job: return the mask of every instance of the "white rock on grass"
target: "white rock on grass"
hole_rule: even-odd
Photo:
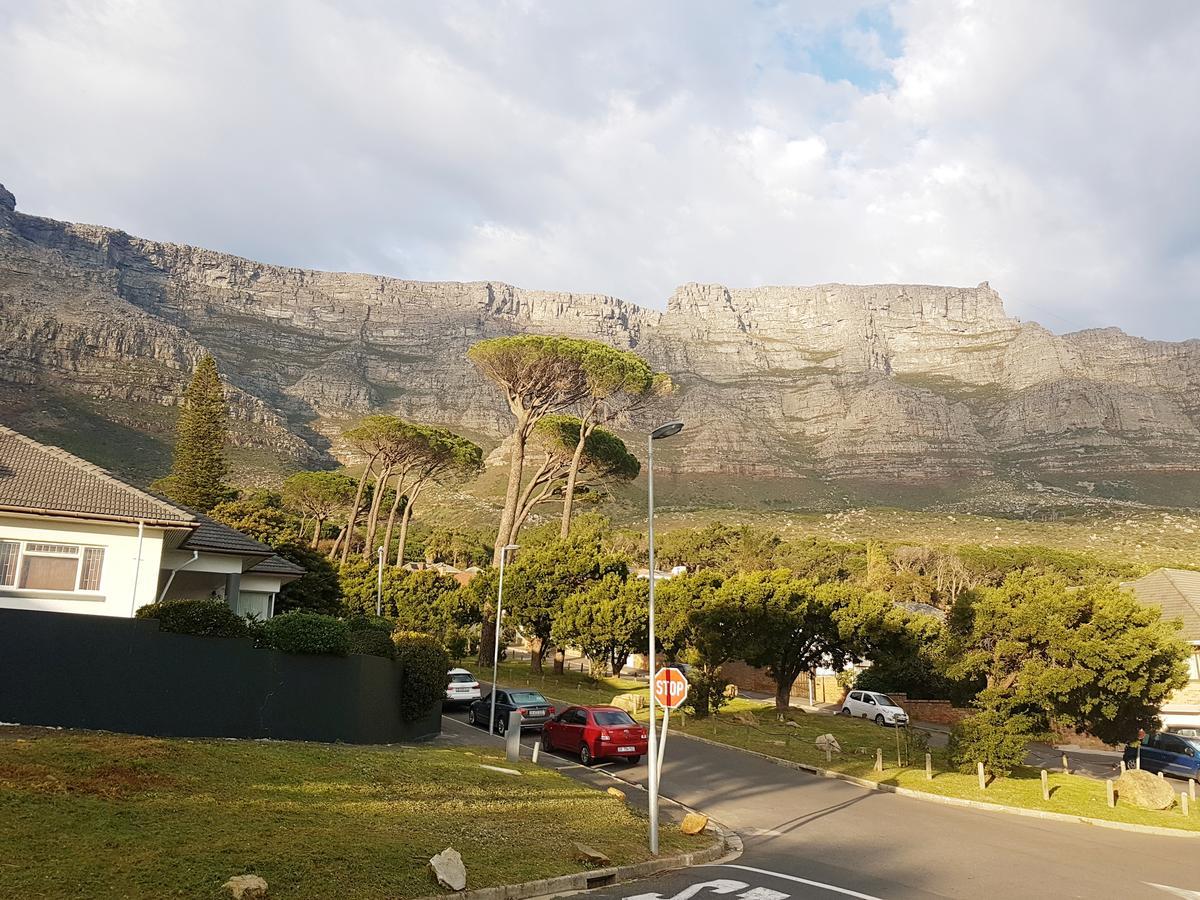
[[[268,883],[261,877],[254,874],[244,874],[231,877],[222,887],[230,891],[234,900],[260,900],[267,897],[268,891]]]
[[[467,873],[461,856],[455,849],[448,848],[430,859],[430,865],[440,886],[456,891],[465,890],[467,879]]]

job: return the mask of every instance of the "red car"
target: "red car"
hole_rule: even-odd
[[[588,766],[596,759],[623,757],[635,765],[647,751],[648,732],[625,711],[611,706],[596,706],[592,707],[572,706],[545,723],[543,730],[542,740],[546,751],[577,752],[583,765]]]

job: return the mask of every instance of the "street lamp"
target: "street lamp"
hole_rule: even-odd
[[[658,854],[658,795],[659,777],[658,750],[656,738],[656,720],[653,681],[655,673],[655,590],[656,574],[654,554],[654,530],[653,451],[654,441],[675,435],[683,429],[685,423],[674,421],[659,426],[650,432],[648,439],[648,544],[649,566],[649,639],[648,670],[650,693],[649,705],[650,717],[648,752],[650,836],[650,850],[653,856]]]
[[[501,548],[500,557],[500,568],[497,607],[495,621],[494,659],[489,722],[489,730],[494,732],[496,724],[495,714],[496,708],[496,696],[501,627],[503,588],[506,556],[511,551],[519,549],[519,545],[509,544]]]
[[[383,579],[384,557],[384,546],[377,547],[378,570],[377,573],[377,594],[376,613],[377,617],[381,617],[382,607],[382,591]]]

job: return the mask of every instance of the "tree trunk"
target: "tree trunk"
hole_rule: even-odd
[[[324,519],[320,517],[317,517],[314,527],[312,540],[310,546],[314,550],[318,548],[321,534],[323,527]]]
[[[556,646],[554,651],[553,668],[554,675],[560,675],[564,674],[565,662],[565,648],[560,646]]]
[[[360,477],[352,507],[348,517],[346,529],[346,540],[341,552],[340,561],[343,566],[347,563],[350,547],[353,541],[353,536],[358,514],[361,508],[362,499],[367,481],[378,458],[379,452],[372,456]]]
[[[543,670],[542,664],[547,645],[547,641],[542,638],[534,637],[529,639],[530,649],[530,656],[531,672],[534,674],[541,674]]]
[[[346,535],[346,526],[342,526],[333,543],[329,551],[329,557],[331,560],[337,557],[339,550]]]
[[[526,445],[531,424],[529,412],[523,412],[518,415],[517,424],[513,434],[513,441],[510,453],[509,471],[504,504],[494,547],[493,566],[499,566],[503,546],[509,545],[521,490]]]
[[[402,489],[404,477],[402,474],[397,480],[395,491],[395,497],[389,511],[383,545],[385,548],[385,562],[391,546],[391,540],[399,506],[404,496]],[[397,560],[396,564],[399,565],[402,563],[402,558]]]
[[[784,711],[790,707],[790,701],[791,691],[795,681],[795,676],[790,679],[777,679],[776,683],[775,700],[775,710]]]
[[[375,488],[368,517],[367,528],[363,551],[363,559],[371,561],[375,540],[378,529],[378,518],[387,486],[392,474],[392,466],[385,466],[375,481]]]
[[[573,454],[567,476],[564,492],[563,506],[560,531],[560,538],[565,539],[569,536],[573,510],[573,502],[577,479],[587,438],[591,433],[591,428],[583,424],[580,429],[580,436]]]
[[[418,481],[410,488],[407,501],[402,513],[395,562],[398,567],[403,565],[408,532],[414,506],[416,501],[423,486],[424,482]]]

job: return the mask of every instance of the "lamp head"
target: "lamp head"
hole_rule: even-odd
[[[515,550],[520,548],[520,545],[514,544],[509,544],[502,547],[502,552],[507,552]]]
[[[650,434],[651,440],[658,440],[672,436],[680,432],[684,427],[684,423],[680,421],[673,421],[661,425],[654,429]]]

